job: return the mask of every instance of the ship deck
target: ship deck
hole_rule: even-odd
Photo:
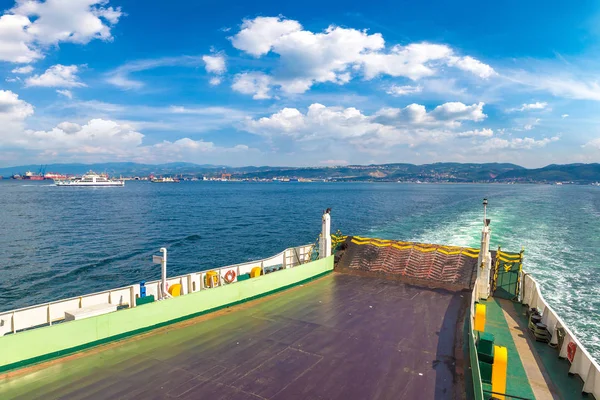
[[[494,335],[496,345],[507,347],[508,353],[508,361],[506,394],[517,398],[542,400],[563,399],[567,400],[584,399],[589,399],[593,397],[584,395],[581,390],[584,385],[578,376],[568,374],[570,365],[567,360],[559,359],[555,350],[551,348],[545,343],[535,341],[527,328],[528,321],[525,315],[526,308],[521,304],[498,298],[490,298],[486,301],[480,301],[487,306],[485,331]],[[491,385],[483,383],[488,395],[491,391]]]
[[[342,274],[334,272],[313,282],[280,293],[155,331],[140,337],[105,346],[26,370],[0,380],[0,399],[62,398],[75,399],[169,399],[319,399],[441,399],[462,398],[465,392],[463,373],[457,366],[461,365],[463,320],[470,301],[466,292],[424,288],[395,281]]]

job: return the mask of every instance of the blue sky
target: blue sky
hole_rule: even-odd
[[[597,162],[600,158],[600,46],[600,3],[583,1],[568,9],[563,2],[461,2],[376,2],[236,2],[47,0],[4,2],[0,26],[0,69],[4,76],[0,93],[0,167],[30,163],[124,161],[155,163],[181,161],[235,165],[338,165],[350,163],[428,162],[449,161],[470,162],[507,161],[534,168],[552,163]]]

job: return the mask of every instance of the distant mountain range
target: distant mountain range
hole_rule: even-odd
[[[457,183],[480,182],[521,182],[542,183],[569,182],[581,184],[600,182],[600,164],[585,164],[549,165],[543,168],[529,169],[510,163],[438,163],[419,165],[399,163],[375,165],[352,165],[332,167],[281,167],[259,166],[235,167],[219,165],[184,163],[180,162],[154,165],[127,162],[80,164],[53,164],[44,166],[30,165],[0,168],[0,176],[9,177],[15,174],[23,174],[27,171],[38,172],[49,172],[80,175],[90,170],[107,173],[117,176],[145,176],[150,175],[196,177],[217,177],[224,173],[231,174],[233,178],[246,179],[298,178],[313,179],[322,179],[340,181],[360,181],[453,182]]]

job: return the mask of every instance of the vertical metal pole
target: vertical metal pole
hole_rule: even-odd
[[[161,288],[162,293],[161,296],[163,299],[167,297],[167,249],[163,247],[163,248],[160,249],[160,252],[163,253],[161,266],[162,266]]]
[[[330,213],[330,208],[323,213],[322,220],[322,230],[320,239],[319,258],[325,258],[331,255],[332,248],[330,228],[330,223],[331,221],[329,211]]]

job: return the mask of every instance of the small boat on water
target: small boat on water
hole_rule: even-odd
[[[118,180],[112,179],[106,174],[97,174],[91,171],[84,175],[80,178],[76,178],[63,180],[54,180],[56,186],[65,187],[120,187],[124,186],[124,180]]]
[[[151,182],[156,183],[178,183],[180,182],[179,179],[175,179],[171,177],[162,177],[158,178],[153,178],[152,177]]]

